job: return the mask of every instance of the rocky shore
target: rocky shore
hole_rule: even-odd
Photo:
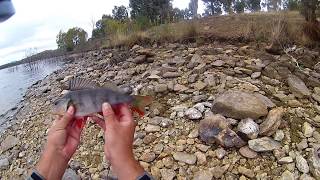
[[[145,168],[157,179],[193,179],[197,180],[218,179],[277,179],[290,180],[298,179],[305,180],[320,179],[320,63],[319,53],[303,48],[292,49],[286,54],[278,56],[269,54],[254,46],[249,46],[215,43],[208,45],[198,46],[194,44],[185,45],[179,44],[167,44],[162,46],[144,47],[136,45],[129,50],[119,49],[107,49],[85,53],[73,58],[71,63],[30,87],[21,104],[22,107],[15,117],[16,121],[0,138],[0,179],[24,179],[36,164],[46,141],[46,135],[52,122],[50,111],[52,102],[59,97],[68,80],[75,76],[92,79],[102,84],[110,79],[121,87],[136,94],[153,96],[155,100],[147,110],[147,116],[137,119],[134,147],[135,156]],[[109,163],[105,160],[103,150],[103,132],[91,121],[86,125],[82,138],[82,142],[65,175],[70,179],[102,179],[115,178]]]

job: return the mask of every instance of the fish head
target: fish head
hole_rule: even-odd
[[[53,105],[52,113],[57,115],[61,115],[65,114],[65,113],[70,105],[71,104],[71,100],[68,98],[61,98],[57,100],[56,100]]]

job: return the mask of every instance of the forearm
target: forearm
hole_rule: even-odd
[[[132,157],[132,158],[129,159],[125,161],[121,161],[111,162],[111,165],[113,170],[120,180],[135,180],[144,173],[144,170],[140,163]]]
[[[45,150],[37,165],[36,169],[45,179],[56,180],[61,179],[68,165],[68,160],[66,160],[61,151],[58,150],[53,148],[48,147]]]

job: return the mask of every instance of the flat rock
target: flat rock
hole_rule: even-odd
[[[0,152],[4,152],[8,150],[9,149],[10,149],[18,144],[20,140],[17,138],[11,135],[8,135],[5,139],[5,140],[1,142],[0,151]]]
[[[147,58],[147,56],[145,55],[141,55],[137,56],[137,57],[133,59],[133,62],[137,64],[141,64],[145,62],[146,62]]]
[[[285,109],[281,107],[280,107],[272,109],[270,112],[269,112],[267,117],[261,125],[260,123],[260,132],[259,134],[263,136],[270,136],[274,134],[278,129],[280,125],[282,120],[282,116],[284,115]]]
[[[261,76],[261,72],[255,72],[251,74],[251,78],[254,79],[256,79],[260,77]]]
[[[217,179],[221,178],[225,173],[228,169],[230,165],[227,165],[223,166],[218,166],[211,168],[210,167],[210,171],[214,174],[212,175]]]
[[[151,152],[145,152],[147,153],[143,153],[140,158],[140,160],[141,160],[148,163],[153,162],[156,157],[155,153]]]
[[[302,98],[306,96],[310,96],[311,94],[310,90],[307,87],[303,81],[298,77],[294,75],[289,75],[287,79],[288,85],[291,92],[298,98]]]
[[[193,180],[211,180],[213,177],[213,175],[211,171],[207,170],[204,170],[196,172],[193,178]]]
[[[308,161],[311,174],[316,178],[320,178],[320,146],[318,145],[317,145],[313,148],[312,148],[309,154],[309,156]]]
[[[249,148],[248,146],[243,146],[245,147],[242,147],[239,149],[239,153],[243,156],[247,158],[252,159],[257,158],[258,154],[254,151]]]
[[[199,64],[200,64],[202,60],[200,56],[201,55],[195,54],[194,54],[190,61],[187,65],[187,68],[191,69],[195,67]]]
[[[181,76],[181,73],[177,72],[165,72],[163,75],[164,78],[175,78]]]
[[[284,157],[278,160],[278,163],[281,164],[288,164],[293,162],[293,158],[289,156],[288,157]]]
[[[239,165],[238,170],[239,173],[244,175],[250,178],[253,178],[255,175],[253,170],[252,172],[252,170],[242,166],[240,166]]]
[[[157,84],[154,89],[155,89],[155,92],[160,93],[165,92],[169,89],[168,88],[167,84]]]
[[[145,127],[145,131],[148,132],[156,132],[160,131],[160,126],[156,125],[149,124]]]
[[[213,115],[205,118],[205,119],[200,121],[199,129],[199,133],[201,140],[202,140],[209,144],[216,143],[222,146],[227,148],[236,147],[241,147],[245,145],[246,143],[233,131],[228,127],[229,123],[228,125],[226,118],[221,115],[217,114],[218,115]]]
[[[240,121],[237,128],[238,132],[237,134],[239,134],[239,133],[244,136],[245,136],[246,139],[254,139],[258,137],[259,131],[259,125],[256,123],[250,118],[247,118]]]
[[[262,116],[264,116],[268,113],[267,106],[258,98],[252,94],[240,91],[227,91],[215,99],[213,107],[212,110],[214,113],[225,115],[224,116],[233,118],[238,119],[243,119],[248,118],[257,119]]]
[[[274,140],[275,140],[280,142],[284,139],[285,135],[283,131],[284,130],[277,130],[275,134],[274,135]]]
[[[79,180],[81,179],[79,175],[77,175],[77,173],[73,170],[69,168],[67,169],[66,170],[62,178],[62,180]]]
[[[4,159],[0,159],[0,170],[3,170],[8,168],[10,163],[9,162],[8,158],[2,158]]]
[[[298,154],[297,153],[296,160],[296,166],[299,171],[303,173],[309,173],[309,167],[307,161],[302,155]]]
[[[173,180],[176,176],[176,174],[174,170],[170,169],[161,169],[160,171],[162,179],[165,180]]]
[[[254,93],[254,97],[255,96],[261,100],[268,108],[272,108],[276,106],[269,98],[259,93]]]
[[[217,60],[211,63],[213,66],[220,67],[224,65],[225,63],[225,62],[221,60]]]
[[[195,155],[182,152],[176,152],[173,154],[173,158],[177,161],[184,162],[184,163],[192,165],[196,163],[197,159],[197,157]]]
[[[302,129],[302,131],[305,137],[310,138],[308,137],[312,137],[313,133],[315,130],[316,129],[312,127],[308,122],[304,122]]]
[[[248,141],[249,148],[256,152],[264,152],[273,151],[273,150],[281,148],[281,144],[280,143],[276,141],[271,138],[268,137],[264,137],[262,138],[251,140]]]
[[[295,180],[294,174],[287,170],[283,173],[282,174],[280,178],[280,180]]]

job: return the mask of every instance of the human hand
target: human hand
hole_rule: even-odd
[[[39,173],[47,179],[61,179],[67,167],[68,163],[72,156],[75,152],[80,142],[80,136],[83,128],[85,124],[85,120],[75,119],[74,116],[75,110],[73,106],[70,106],[66,113],[63,117],[59,117],[54,121],[52,126],[49,130],[47,141],[44,152],[37,166]]]
[[[114,109],[118,111],[115,113],[112,108],[108,103],[104,103],[102,107],[104,122],[100,119],[94,118],[93,119],[105,132],[105,144],[104,149],[106,157],[110,162],[114,172],[115,172],[119,179],[135,179],[143,174],[144,170],[139,163],[134,157],[133,151],[133,143],[135,128],[136,125],[133,119],[132,114],[127,104],[123,104],[119,105]]]

